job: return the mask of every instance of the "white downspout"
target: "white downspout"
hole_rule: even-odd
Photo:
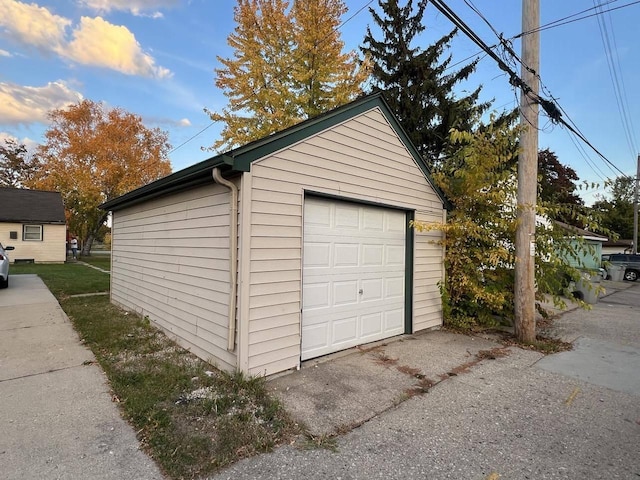
[[[229,240],[230,258],[229,262],[230,284],[230,291],[228,321],[228,344],[227,349],[231,352],[235,351],[236,317],[237,285],[237,250],[238,246],[237,241],[238,211],[238,187],[233,183],[223,178],[218,167],[213,168],[212,175],[215,182],[230,189],[231,193],[230,206],[230,236]]]

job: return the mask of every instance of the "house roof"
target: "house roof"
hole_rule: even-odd
[[[405,145],[425,177],[445,204],[449,204],[431,178],[429,168],[388,106],[381,93],[375,93],[358,99],[335,109],[268,136],[222,154],[215,156],[146,185],[102,204],[99,208],[115,211],[169,193],[212,182],[211,173],[213,168],[218,167],[228,175],[250,171],[252,162],[257,160],[374,108],[378,107]]]
[[[586,240],[590,240],[604,242],[608,241],[608,237],[601,235],[595,233],[578,227],[573,226],[563,222],[555,221],[554,223],[564,230],[583,238]]]
[[[59,192],[0,187],[0,222],[33,223],[66,224],[63,200]]]
[[[605,247],[627,247],[629,248],[633,246],[633,240],[631,239],[620,239],[616,240],[609,240],[604,242],[603,245]]]

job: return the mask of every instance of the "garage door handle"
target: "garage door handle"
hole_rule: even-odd
[[[363,294],[363,289],[360,289],[358,293],[361,295]]]

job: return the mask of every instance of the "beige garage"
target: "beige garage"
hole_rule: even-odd
[[[431,182],[425,165],[379,94],[366,97],[266,138],[192,166],[102,205],[113,213],[111,298],[114,303],[148,317],[182,345],[224,369],[237,369],[254,374],[270,374],[299,367],[302,361],[369,342],[440,325],[443,319],[438,284],[443,277],[443,252],[437,232],[419,233],[408,226],[412,220],[440,222],[446,217],[443,200]]]

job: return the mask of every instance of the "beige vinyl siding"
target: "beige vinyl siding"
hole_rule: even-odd
[[[443,204],[379,109],[374,109],[253,163],[251,170],[252,181],[248,339],[248,371],[255,374],[269,374],[299,366],[300,359],[300,338],[302,266],[302,216],[305,191],[338,196],[347,199],[372,202],[419,212],[418,218],[443,219]],[[414,331],[441,324],[441,306],[436,284],[442,277],[442,247],[429,243],[438,238],[438,233],[415,233],[414,309]]]
[[[444,274],[443,255],[443,247],[438,243],[442,236],[440,231],[420,232],[415,232],[414,263],[413,308],[413,332],[441,325],[442,319],[441,298],[438,284],[442,279]],[[443,215],[426,212],[416,211],[415,220],[419,222],[440,224],[443,220]]]
[[[35,223],[30,223],[27,225],[42,225],[42,241],[23,241],[23,223],[0,223],[0,242],[4,245],[10,245],[15,247],[15,250],[9,253],[12,262],[18,259],[32,259],[37,263],[64,263],[66,259],[66,225],[58,225]],[[17,239],[10,239],[10,232],[17,232]]]
[[[229,284],[229,189],[213,184],[151,200],[116,212],[113,216],[113,230],[111,296],[113,302],[148,317],[182,345],[205,360],[215,360],[222,369],[234,369],[236,365],[235,354],[227,351]]]

